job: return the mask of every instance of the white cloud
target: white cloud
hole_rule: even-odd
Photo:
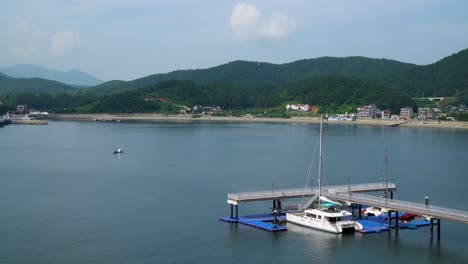
[[[247,40],[255,35],[257,26],[258,28],[259,17],[260,19],[260,13],[256,7],[252,5],[243,3],[240,3],[235,6],[231,15],[230,22],[232,28],[237,38],[243,41]]]
[[[267,18],[263,20],[261,13],[256,6],[244,3],[239,3],[234,6],[230,19],[230,24],[236,38],[243,42],[254,40],[279,41],[284,39],[295,29],[295,23],[293,18],[286,14],[277,12],[278,13],[273,13]]]
[[[66,55],[67,54],[76,46],[79,39],[79,35],[76,33],[66,30],[68,31],[56,32],[52,35],[51,42],[50,51],[52,55],[61,57]]]
[[[26,57],[30,56],[38,51],[38,49],[42,46],[41,43],[44,39],[44,34],[40,31],[34,28],[28,20],[22,20],[16,24],[11,33],[8,37],[9,41],[8,47],[11,53],[16,57]]]
[[[291,17],[286,14],[280,13],[274,13],[264,22],[263,22],[260,28],[260,31],[263,37],[270,40],[278,41],[283,39],[287,37],[291,31],[295,29],[295,22]]]

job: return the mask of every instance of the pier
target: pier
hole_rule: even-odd
[[[241,203],[258,201],[269,200],[280,200],[290,198],[310,197],[314,195],[318,194],[318,187],[312,188],[301,188],[285,189],[258,191],[246,192],[232,193],[228,193],[227,199],[227,203],[233,205],[237,205]],[[374,192],[387,190],[391,192],[396,191],[396,184],[388,182],[378,182],[374,183],[370,183],[346,185],[326,186],[322,186],[322,192],[336,193],[349,192]]]
[[[424,215],[430,222],[430,238],[433,239],[433,233],[434,225],[437,225],[437,239],[440,240],[441,224],[441,220],[445,220],[464,224],[468,224],[468,211],[459,210],[450,208],[430,205],[427,197],[424,204],[392,199],[363,194],[349,193],[339,193],[323,192],[322,194],[326,197],[343,201],[347,201],[354,204],[374,206],[381,208],[386,208],[388,211],[388,226],[392,226],[391,212],[395,212],[397,216],[399,212],[411,213],[417,215]],[[396,219],[394,227],[398,230],[399,221]],[[438,221],[435,224],[434,220]]]
[[[427,196],[424,204],[393,199],[393,193],[396,189],[396,184],[388,182],[377,182],[375,183],[370,183],[346,185],[326,186],[321,186],[321,192],[322,196],[351,205],[352,208],[358,208],[358,218],[361,219],[361,205],[370,206],[387,209],[388,211],[388,222],[387,227],[396,229],[413,227],[413,225],[399,223],[398,215],[403,212],[423,216],[428,220],[430,227],[430,237],[433,238],[434,225],[437,225],[437,239],[440,239],[441,225],[441,220],[450,221],[463,224],[468,224],[468,211],[453,209],[430,204]],[[282,206],[282,201],[291,198],[298,198],[305,197],[311,200],[318,196],[318,188],[297,188],[293,189],[281,189],[275,190],[232,193],[228,193],[227,198],[227,202],[230,206],[230,217],[222,217],[221,221],[245,224],[259,228],[269,231],[285,231],[285,229],[278,229],[277,220],[280,220],[282,211],[293,210],[302,210],[311,205],[307,203],[303,207]],[[272,221],[272,225],[263,223],[257,226],[255,221],[244,223],[244,217],[239,217],[238,207],[242,203],[261,201],[266,201],[269,200],[273,201],[272,214],[268,222]],[[383,197],[365,194],[367,192],[380,192],[384,191],[390,194]],[[419,226],[426,225],[427,221],[424,223],[414,223],[414,226]],[[392,223],[392,215],[395,215],[395,223]],[[380,230],[386,229],[381,226]]]
[[[228,193],[227,202],[230,206],[230,217],[221,217],[220,220],[231,223],[239,223],[251,226],[273,232],[282,231],[286,231],[286,228],[281,227],[278,225],[278,221],[282,220],[281,213],[284,210],[299,210],[304,209],[299,206],[282,206],[282,201],[289,198],[312,198],[318,195],[319,191],[315,186],[314,188],[300,188],[271,190],[233,193]],[[375,183],[370,183],[346,185],[325,186],[321,186],[322,192],[326,191],[328,193],[336,193],[369,192],[388,191],[393,198],[393,193],[396,189],[396,184],[388,182],[377,182]],[[243,203],[261,201],[266,201],[271,199],[273,202],[272,213],[268,221],[263,219],[262,220],[250,221],[246,222],[244,218],[239,216],[239,205]],[[306,203],[305,207],[311,204]]]

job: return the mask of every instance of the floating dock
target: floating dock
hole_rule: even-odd
[[[17,119],[19,120],[10,120],[11,124],[15,124],[30,125],[48,125],[48,121],[42,120],[30,119],[32,120],[23,120]]]
[[[321,188],[321,195],[330,199],[344,202],[352,206],[353,218],[354,216],[354,209],[358,206],[358,217],[356,221],[362,226],[359,232],[366,233],[378,233],[392,229],[415,229],[421,226],[430,226],[430,238],[433,239],[433,233],[434,225],[437,225],[437,239],[440,239],[441,220],[445,220],[464,224],[468,224],[468,211],[464,211],[455,209],[430,205],[426,197],[426,204],[405,201],[393,199],[393,193],[396,189],[396,184],[387,182],[380,182],[376,183],[357,184],[349,185],[327,186]],[[282,201],[289,198],[312,198],[308,200],[314,200],[314,196],[318,196],[318,188],[298,188],[294,189],[287,189],[232,193],[228,193],[227,198],[227,202],[230,206],[230,217],[221,218],[222,221],[234,223],[239,223],[274,232],[277,231],[285,231],[286,227],[277,226],[276,221],[284,211],[293,210],[301,211],[302,209],[307,208],[308,204],[295,207],[281,205]],[[254,217],[238,217],[238,208],[241,203],[260,201],[265,201],[268,200],[273,200],[272,214],[264,218],[260,216]],[[389,212],[378,217],[371,217],[361,218],[361,209],[366,206],[370,206],[387,209]],[[402,212],[423,216],[426,220],[419,220],[405,221],[398,219]],[[382,197],[364,194],[366,192],[377,192],[384,191],[389,195]]]
[[[262,214],[260,215],[253,215],[241,216],[237,218],[227,217],[221,217],[220,220],[225,222],[232,223],[238,223],[242,224],[267,231],[272,232],[286,231],[288,229],[284,226],[280,226],[279,224],[275,224],[275,218],[277,223],[281,222],[286,220],[285,215],[279,215],[275,217],[273,214]]]

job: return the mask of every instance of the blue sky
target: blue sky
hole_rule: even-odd
[[[211,0],[198,1],[125,0],[2,0],[0,7],[0,66],[19,64],[36,64],[60,70],[79,69],[104,80],[120,79],[129,80],[156,73],[162,73],[180,69],[206,68],[240,59],[245,60],[283,63],[305,58],[314,58],[324,56],[362,56],[393,59],[418,64],[428,64],[468,47],[468,1],[436,0],[396,0],[390,1],[368,0],[339,1],[321,0],[261,0],[257,1]]]

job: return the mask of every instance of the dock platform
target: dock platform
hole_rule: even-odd
[[[232,223],[238,223],[256,228],[271,232],[287,231],[287,227],[276,224],[273,224],[274,218],[274,214],[263,214],[259,215],[253,215],[241,216],[237,218],[225,217],[221,217],[220,220],[225,222]],[[285,215],[277,215],[277,222],[285,221]]]

